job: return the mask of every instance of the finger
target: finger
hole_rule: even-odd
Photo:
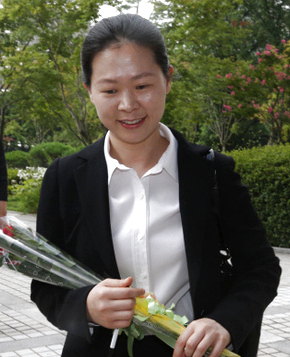
[[[190,325],[179,337],[176,342],[174,350],[173,357],[179,357],[184,355],[184,352],[187,341],[191,335],[192,334],[194,333],[194,330],[193,330]]]
[[[186,342],[185,347],[185,356],[187,357],[188,356],[201,357],[203,356],[207,349],[207,345],[205,341],[205,337],[204,333],[200,332],[196,332],[190,336]]]
[[[108,297],[108,299],[114,300],[131,299],[135,299],[135,298],[143,295],[144,290],[139,288],[108,288],[102,292],[103,296]]]
[[[218,357],[221,355],[222,351],[227,345],[227,344],[223,338],[219,336],[213,335],[207,335],[205,334],[203,339],[200,340],[195,349],[193,354],[191,354],[192,351],[189,352],[189,356],[196,357],[202,357],[211,347],[211,353],[210,351],[209,357]],[[186,345],[186,350],[188,350],[188,346],[190,345],[190,339],[189,339]]]
[[[135,302],[136,301],[135,298],[133,298],[131,299],[111,300],[109,304],[110,309],[117,311],[128,310],[134,310]]]
[[[131,323],[131,320],[116,320],[111,323],[109,323],[105,326],[104,327],[111,329],[121,329],[129,327]]]
[[[130,310],[122,310],[120,311],[115,311],[111,313],[111,320],[114,321],[122,320],[125,321],[131,321],[134,315],[134,311]]]
[[[134,315],[134,311],[132,310],[123,310],[121,311],[111,311],[111,313],[104,318],[104,322],[103,326],[112,329],[121,328],[125,328],[129,326],[130,326],[132,319]]]
[[[131,277],[129,277],[125,279],[106,279],[99,283],[99,285],[103,285],[109,287],[128,287],[132,284],[133,280],[133,278]]]
[[[116,320],[111,320],[107,319],[103,321],[102,322],[100,325],[108,329],[112,329],[123,328],[129,327],[131,323],[131,319],[127,319],[123,320],[124,319]]]
[[[123,285],[122,286],[126,287],[130,287],[131,286],[133,282],[133,278],[132,277],[128,277],[124,279],[119,280],[121,281],[119,282]]]
[[[197,357],[203,357],[211,345],[211,339],[210,339],[207,337],[205,337],[197,344],[193,352],[188,356]],[[186,344],[186,351],[187,349],[188,348]]]
[[[123,279],[121,281],[121,285],[122,283],[124,287],[130,287],[129,291],[126,292],[129,294],[129,297],[137,297],[141,296],[145,294],[145,290],[142,288],[132,288],[131,286],[133,282],[133,278],[131,277],[127,277],[129,278]]]
[[[216,343],[213,347],[213,344],[212,345],[213,348],[212,349],[210,353],[209,357],[219,357],[221,354],[224,348],[226,348],[226,346],[221,342]]]
[[[127,277],[129,278],[119,280],[117,279],[107,279],[100,283],[99,285],[108,287],[109,288],[114,288],[118,287],[119,289],[115,291],[115,299],[129,298],[133,298],[141,296],[145,294],[145,290],[141,288],[132,288],[128,289],[128,287],[132,284],[133,280],[131,277]],[[111,295],[112,291],[110,291]]]

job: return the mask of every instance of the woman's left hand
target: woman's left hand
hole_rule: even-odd
[[[173,355],[173,357],[203,357],[209,347],[213,347],[209,357],[219,357],[223,349],[230,344],[231,338],[229,332],[225,328],[215,321],[211,319],[207,318],[203,318],[194,321],[189,324],[185,331],[181,334],[176,343]]]

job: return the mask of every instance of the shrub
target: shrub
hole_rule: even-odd
[[[8,181],[8,195],[11,195],[14,187],[17,183],[18,185],[20,181],[20,177],[18,175],[18,169],[16,168],[9,168],[9,166],[7,171]]]
[[[284,247],[290,247],[290,221],[289,217],[290,207],[290,144],[285,145],[265,146],[261,148],[253,148],[249,150],[233,151],[229,153],[236,160],[236,171],[242,176],[242,180],[249,188],[251,195],[253,204],[261,219],[267,232],[269,240],[273,246]]]
[[[46,143],[43,143],[34,147],[30,150],[29,154],[31,165],[36,167],[39,166],[44,167],[48,167],[51,162],[55,159],[59,157],[66,156],[66,152],[71,151],[69,152],[74,152],[74,149],[70,146],[62,143],[56,142],[50,142]]]
[[[13,151],[6,153],[5,154],[6,161],[8,169],[9,167],[20,168],[24,168],[27,166],[29,166],[29,155],[27,152],[21,151],[17,150],[19,151]]]
[[[8,185],[18,184],[20,181],[20,177],[18,175],[18,171],[20,171],[16,168],[10,168],[8,167],[7,171],[8,181]]]
[[[67,156],[77,152],[83,149],[84,147],[85,146],[74,147],[68,146],[68,149],[64,151],[66,152],[63,153],[63,156]]]
[[[14,186],[14,188],[12,192],[13,194],[13,199],[18,202],[18,210],[24,213],[37,213],[38,204],[40,195],[41,185],[42,181],[36,181],[32,179],[28,179],[21,185]]]
[[[12,186],[8,186],[9,190],[10,197],[12,197],[12,201],[17,204],[17,209],[25,213],[37,213],[38,204],[39,200],[41,186],[43,177],[46,170],[45,168],[39,167],[35,168],[31,167],[28,167],[24,170],[17,170],[17,179],[11,181]]]

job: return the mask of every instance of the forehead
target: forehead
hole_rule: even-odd
[[[137,76],[144,72],[148,73],[157,74],[162,71],[158,64],[156,63],[153,52],[150,48],[130,43],[123,43],[121,44],[114,44],[100,52],[93,58],[92,67],[93,71],[92,76],[93,81],[95,80],[99,80],[104,77],[113,77],[116,79],[126,76],[136,77]]]

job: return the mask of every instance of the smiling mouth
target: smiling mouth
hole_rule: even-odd
[[[137,124],[143,120],[144,118],[145,120],[145,117],[143,118],[132,120],[121,120],[121,123],[124,123],[128,125],[133,125]]]

